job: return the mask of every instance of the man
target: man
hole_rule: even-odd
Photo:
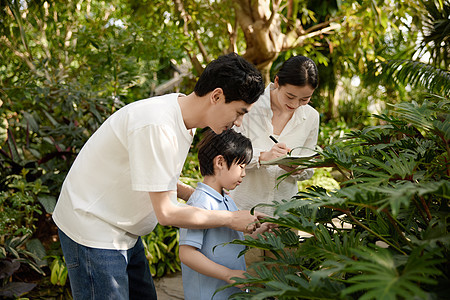
[[[243,116],[264,91],[264,84],[260,73],[255,67],[233,52],[210,63],[200,77],[192,93],[188,95],[173,94],[137,101],[122,108],[108,118],[86,143],[78,155],[64,182],[53,217],[59,229],[60,240],[69,273],[69,278],[74,299],[156,299],[156,294],[140,237],[151,232],[157,223],[194,229],[224,227],[251,233],[258,225],[258,214],[253,216],[247,211],[209,211],[194,207],[178,206],[176,198],[188,199],[193,189],[178,182],[183,165],[193,139],[193,129],[209,127],[218,134],[234,125],[240,126]]]

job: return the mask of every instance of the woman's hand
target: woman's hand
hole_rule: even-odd
[[[260,153],[260,161],[266,161],[274,159],[287,154],[291,151],[284,143],[276,143],[269,151]]]
[[[294,172],[290,174],[293,175],[297,175],[303,172],[305,170],[303,169],[298,169],[294,167],[283,165],[278,165],[279,167],[287,172],[291,172],[294,171]]]

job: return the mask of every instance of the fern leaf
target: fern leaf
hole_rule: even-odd
[[[442,272],[435,267],[445,260],[432,259],[432,255],[428,253],[423,254],[423,248],[415,248],[413,252],[408,258],[404,266],[402,265],[397,266],[391,253],[386,249],[375,247],[374,249],[366,248],[355,249],[354,253],[360,258],[356,261],[351,261],[349,265],[346,269],[347,272],[358,274],[348,280],[352,285],[345,289],[342,294],[347,295],[357,292],[363,291],[364,295],[359,299],[387,299],[410,298],[417,296],[425,298],[427,294],[423,289],[419,287],[418,283],[430,284],[434,285],[438,282],[432,278],[434,274],[439,276]]]

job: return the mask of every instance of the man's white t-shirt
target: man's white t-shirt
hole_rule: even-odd
[[[73,240],[82,245],[95,248],[125,250],[134,246],[138,237],[150,233],[154,228],[157,222],[148,192],[176,191],[179,177],[193,138],[190,131],[185,126],[177,99],[180,94],[175,93],[138,101],[125,106],[110,116],[90,138],[83,147],[73,164],[64,182],[53,216],[56,225]],[[176,202],[176,193],[172,193],[173,201]]]

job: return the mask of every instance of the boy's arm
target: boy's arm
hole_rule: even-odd
[[[233,277],[247,278],[243,274],[246,272],[243,270],[233,270],[226,267],[222,265],[216,263],[208,258],[194,247],[187,245],[181,245],[179,248],[179,256],[181,261],[187,266],[197,272],[207,276],[222,280],[228,283],[234,283],[234,280],[230,280]]]
[[[194,188],[188,185],[183,183],[180,181],[178,181],[177,184],[177,197],[186,201],[187,201],[192,194],[195,190]]]
[[[149,192],[153,208],[158,221],[162,225],[168,225],[185,228],[196,229],[201,229],[221,227],[228,227],[234,230],[241,231],[247,233],[251,233],[259,227],[260,225],[258,218],[263,218],[267,216],[261,213],[255,212],[255,215],[251,215],[249,211],[237,211],[233,212],[222,210],[212,210],[212,211],[190,206],[176,206],[170,199],[171,193],[175,193],[175,191],[167,191],[163,192]]]

